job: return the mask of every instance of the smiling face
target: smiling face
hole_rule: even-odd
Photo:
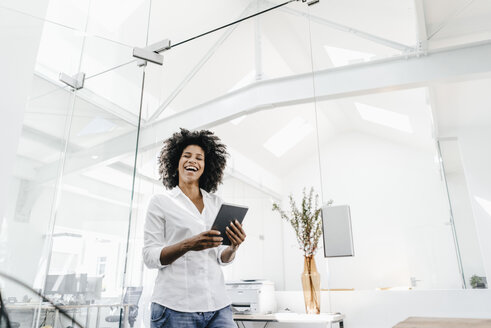
[[[183,151],[180,158],[178,167],[179,179],[179,185],[182,182],[187,184],[192,183],[197,183],[199,186],[199,179],[203,173],[205,165],[205,155],[203,150],[200,146],[194,145],[188,145]]]

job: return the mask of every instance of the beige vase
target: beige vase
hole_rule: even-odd
[[[317,270],[314,257],[312,256],[306,256],[304,262],[304,270],[302,274],[302,282],[304,297],[306,312],[308,314],[320,314],[320,275]]]

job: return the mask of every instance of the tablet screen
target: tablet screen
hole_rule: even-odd
[[[230,225],[231,221],[238,220],[242,224],[244,218],[249,208],[245,206],[223,203],[218,213],[212,226],[212,230],[217,230],[221,232],[221,237],[223,237],[222,245],[231,245],[231,242],[225,232],[225,228]]]

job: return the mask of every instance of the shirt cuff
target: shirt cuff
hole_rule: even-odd
[[[160,261],[160,256],[163,246],[162,248],[158,247],[152,249],[149,254],[154,265],[152,266],[158,269],[161,269],[166,267],[169,265],[162,265]]]
[[[235,258],[232,261],[228,262],[223,262],[221,258],[221,256],[224,250],[228,248],[230,246],[222,245],[220,246],[218,246],[217,256],[217,260],[218,262],[221,266],[225,266],[229,265],[234,262]]]

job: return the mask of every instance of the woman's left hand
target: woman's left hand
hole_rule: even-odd
[[[226,228],[226,233],[231,242],[231,247],[233,251],[236,251],[240,245],[245,241],[246,235],[243,229],[241,224],[236,220],[231,222],[230,226]]]

